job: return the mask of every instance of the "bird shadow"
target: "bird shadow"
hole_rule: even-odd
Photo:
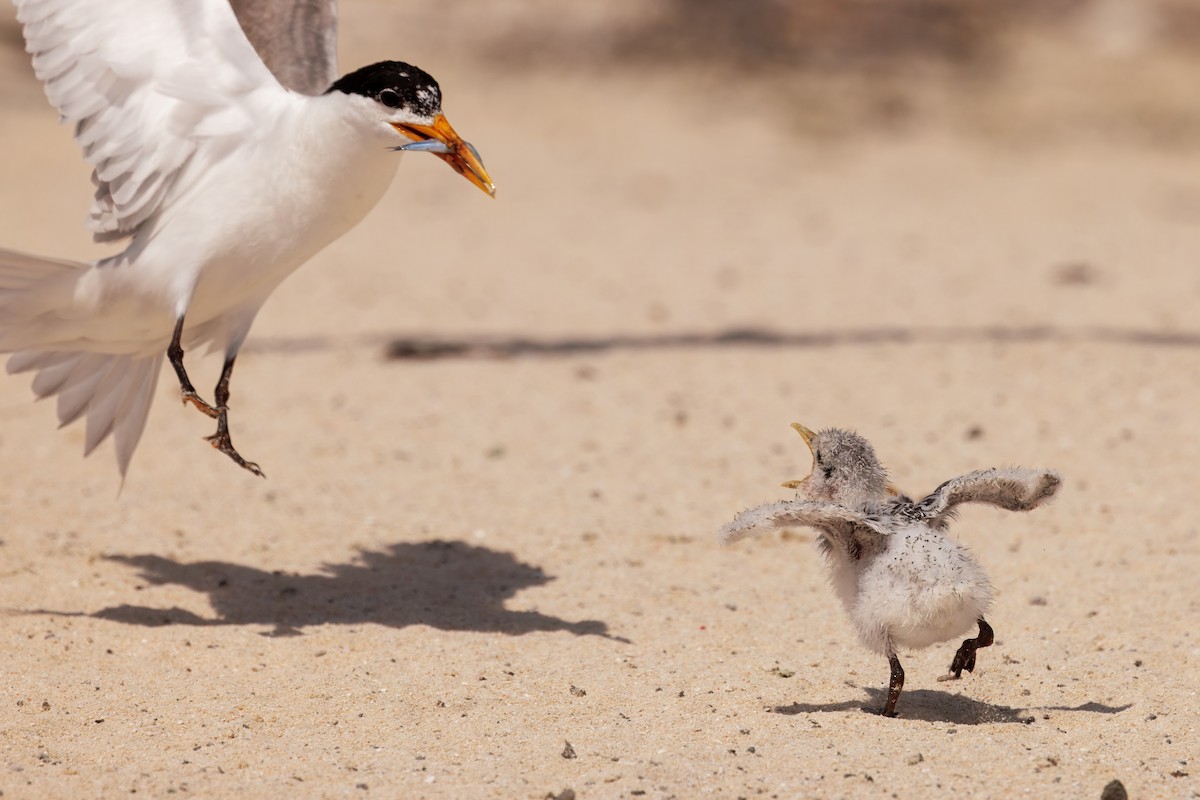
[[[222,561],[181,562],[153,554],[107,556],[107,560],[139,569],[140,578],[153,585],[178,585],[207,595],[216,615],[208,618],[177,607],[166,608],[123,604],[80,615],[141,626],[188,625],[198,626],[268,625],[273,627],[265,636],[300,636],[303,628],[316,625],[373,623],[398,628],[419,624],[450,631],[494,632],[514,636],[535,632],[564,631],[579,636],[598,636],[627,642],[609,634],[607,624],[597,620],[569,621],[533,610],[510,610],[503,603],[522,589],[544,585],[555,579],[536,566],[521,562],[511,554],[457,541],[436,540],[393,544],[381,551],[363,550],[348,563],[326,565],[315,575],[266,570]]]
[[[1075,706],[1013,707],[985,702],[945,691],[921,689],[903,692],[897,707],[900,718],[967,725],[1017,723],[1030,724],[1036,720],[1036,713],[1053,711],[1116,714],[1128,709],[1133,705],[1111,706],[1090,702]],[[866,703],[855,701],[819,704],[794,703],[790,705],[773,707],[772,712],[787,715],[857,711],[878,714],[886,700],[887,691],[881,688],[863,687],[870,697]]]

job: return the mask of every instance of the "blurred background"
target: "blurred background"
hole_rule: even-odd
[[[453,56],[458,65],[467,57],[514,78],[532,72],[644,73],[677,72],[691,77],[694,91],[726,91],[754,103],[756,90],[767,89],[772,104],[793,110],[786,121],[808,132],[833,135],[931,122],[952,123],[989,135],[1022,133],[1044,137],[1087,134],[1140,137],[1163,143],[1186,143],[1196,134],[1193,70],[1200,52],[1200,6],[1186,0],[776,0],[619,0],[565,4],[547,0],[509,0],[497,3],[342,0],[343,49],[353,51],[358,43],[379,36],[401,55],[434,50]],[[6,9],[0,33],[5,43],[4,67],[20,72],[25,60],[12,11]],[[27,98],[31,85],[11,82],[0,89],[5,102]]]
[[[987,136],[1026,136],[1047,141],[1101,135],[1166,145],[1191,143],[1198,130],[1194,83],[1200,49],[1200,6],[1185,0],[905,0],[625,0],[563,4],[547,0],[512,0],[502,3],[394,3],[405,10],[405,26],[471,52],[492,69],[521,73],[589,73],[599,79],[612,73],[674,73],[689,80],[683,89],[714,94],[713,101],[772,106],[780,112],[780,123],[816,135],[895,133],[913,125],[941,124]]]

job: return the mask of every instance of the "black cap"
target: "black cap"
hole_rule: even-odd
[[[441,90],[436,80],[421,69],[406,63],[397,61],[384,61],[367,66],[343,76],[331,85],[326,94],[336,91],[348,94],[357,94],[371,98],[391,108],[403,108],[415,114],[433,117],[441,111]]]

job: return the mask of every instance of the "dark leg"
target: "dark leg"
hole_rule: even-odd
[[[166,353],[179,381],[184,404],[190,403],[211,418],[218,418],[219,414],[218,409],[209,404],[198,395],[190,381],[183,363],[184,352],[181,345],[181,337],[185,318],[181,316],[177,322],[171,342]]]
[[[175,371],[180,384],[183,402],[192,404],[204,414],[217,420],[217,432],[206,439],[211,442],[212,446],[228,456],[236,463],[251,472],[261,477],[265,477],[257,464],[244,460],[232,445],[228,428],[228,406],[230,377],[236,356],[229,357],[225,363],[215,390],[215,406],[211,405],[199,397],[190,380],[183,363],[184,352],[181,345],[181,338],[184,325],[184,317],[180,317],[175,327],[172,339],[167,350],[167,357]]]
[[[229,356],[225,362],[214,393],[216,405],[217,432],[211,436],[206,437],[212,446],[228,456],[236,463],[252,473],[261,477],[266,477],[256,463],[246,461],[236,450],[232,444],[228,426],[228,402],[230,394],[229,383],[236,356]]]
[[[885,705],[881,712],[884,717],[893,717],[897,716],[895,708],[903,686],[905,678],[904,671],[896,654],[890,654],[889,661],[891,670],[888,697]]]
[[[961,677],[961,672],[964,668],[969,672],[973,672],[975,666],[977,649],[992,645],[994,640],[993,630],[981,616],[978,620],[979,634],[976,638],[964,640],[957,652],[950,667],[950,672],[953,678],[957,679]]]

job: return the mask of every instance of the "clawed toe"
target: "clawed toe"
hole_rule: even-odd
[[[263,470],[258,468],[258,464],[241,457],[241,453],[233,447],[233,440],[229,438],[229,428],[226,422],[226,417],[223,410],[221,416],[217,418],[217,432],[208,437],[204,437],[216,450],[220,450],[242,468],[260,477],[265,477]]]
[[[969,640],[960,647],[949,668],[950,675],[945,679],[959,679],[963,670],[973,673],[976,661],[976,644],[974,640]]]
[[[189,391],[185,389],[181,391],[181,398],[184,405],[190,404],[207,416],[214,419],[218,418],[220,411],[201,398],[195,391]]]
[[[245,460],[237,451],[232,444],[228,431],[219,429],[217,433],[205,438],[213,447],[226,455],[241,467],[260,477],[265,477],[265,475],[256,463]]]
[[[256,463],[245,460],[237,451],[232,443],[228,428],[227,415],[228,411],[227,407],[221,407],[217,418],[218,422],[217,431],[212,435],[205,438],[213,447],[226,455],[238,465],[256,475],[265,479],[265,475]]]

